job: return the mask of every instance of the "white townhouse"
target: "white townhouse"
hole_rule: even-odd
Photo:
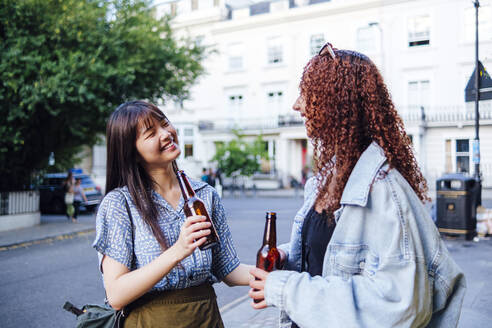
[[[263,136],[271,159],[262,165],[263,172],[287,184],[291,176],[300,180],[302,167],[312,165],[312,150],[299,115],[292,111],[292,105],[298,95],[298,87],[303,67],[325,42],[329,41],[338,48],[355,49],[368,55],[379,67],[388,85],[397,108],[404,119],[407,130],[411,136],[420,165],[432,189],[436,178],[447,172],[465,171],[473,173],[471,150],[474,137],[474,104],[464,102],[464,89],[474,68],[475,14],[472,0],[282,0],[261,1],[235,0],[180,0],[156,1],[154,5],[159,15],[166,13],[174,15],[173,28],[178,36],[190,38],[214,50],[204,62],[206,73],[192,89],[191,99],[180,102],[164,102],[161,107],[178,129],[183,152],[180,164],[198,176],[201,167],[209,167],[217,143],[228,141],[233,137],[232,129],[239,129],[248,137]],[[492,100],[480,103],[481,168],[485,187],[492,187]],[[492,69],[492,0],[482,0],[480,10],[480,59],[486,68]],[[92,161],[94,174],[99,175],[104,169],[103,156],[105,151],[96,147]]]

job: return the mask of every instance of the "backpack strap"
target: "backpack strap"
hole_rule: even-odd
[[[131,226],[131,232],[133,251],[133,256],[131,266],[132,269],[136,263],[136,259],[134,249],[135,244],[134,231],[134,224],[127,198],[126,197],[123,191],[119,190],[117,191],[120,192],[123,197],[125,201],[125,206],[130,220]]]

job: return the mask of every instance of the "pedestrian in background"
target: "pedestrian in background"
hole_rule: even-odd
[[[74,179],[72,171],[68,171],[67,176],[63,183],[64,196],[64,200],[66,207],[66,211],[67,219],[70,220],[74,221]]]
[[[219,184],[223,186],[222,173],[222,171],[219,166],[215,172],[216,179]]]
[[[202,168],[202,173],[201,180],[206,183],[209,184],[210,180],[210,177],[208,173],[206,168]]]
[[[209,178],[209,182],[208,182],[211,186],[215,188],[216,184],[216,179],[215,174],[212,168],[209,168],[208,173]]]
[[[252,304],[256,310],[270,305],[281,309],[281,327],[457,327],[465,290],[465,277],[451,257],[423,203],[428,200],[426,182],[414,157],[411,142],[395,109],[381,75],[370,59],[364,55],[354,51],[333,49],[328,43],[308,63],[304,69],[300,85],[300,95],[292,108],[305,118],[305,126],[314,148],[318,174],[306,183],[304,204],[295,218],[290,243],[279,246],[289,255],[285,271],[266,272],[256,268],[251,271],[258,280],[250,281],[250,296],[262,302]]]
[[[74,215],[72,220],[73,222],[77,222],[78,215],[80,211],[80,207],[82,203],[83,202],[87,203],[87,199],[83,189],[81,186],[81,178],[76,178],[74,187],[73,188],[74,196],[73,201],[74,211]]]
[[[186,217],[183,210],[184,203],[178,181],[171,164],[180,154],[176,130],[157,106],[144,101],[132,101],[120,105],[110,117],[107,126],[107,175],[106,180],[107,192],[98,211],[96,221],[96,237],[93,245],[98,252],[107,298],[111,306],[116,309],[132,309],[125,321],[125,327],[167,327],[182,328],[186,327],[209,328],[223,327],[212,283],[223,281],[229,285],[247,285],[251,277],[248,271],[250,267],[240,263],[231,235],[221,201],[214,189],[204,182],[190,179],[193,189],[204,202],[219,235],[219,244],[203,251],[199,249],[210,232],[210,225],[203,216]]]
[[[308,166],[304,166],[301,172],[301,183],[302,187],[304,187],[308,179],[309,172],[309,168]]]
[[[221,172],[220,168],[216,168],[218,169],[215,172],[215,177],[216,185],[215,187],[218,193],[221,198],[223,197],[223,188]]]

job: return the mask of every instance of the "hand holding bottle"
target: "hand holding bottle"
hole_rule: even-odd
[[[259,268],[250,268],[250,274],[255,278],[251,280],[249,284],[251,288],[248,294],[253,300],[252,307],[255,309],[262,309],[268,307],[264,298],[264,289],[265,285],[269,272],[266,271]]]
[[[211,230],[209,229],[211,225],[210,222],[205,222],[206,218],[203,216],[189,216],[185,221],[181,229],[179,237],[175,244],[172,246],[176,248],[180,261],[193,253],[196,248],[205,243],[209,234],[210,234]]]

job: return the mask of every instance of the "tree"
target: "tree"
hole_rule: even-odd
[[[265,143],[260,135],[251,143],[244,141],[243,136],[237,131],[233,131],[235,138],[229,142],[224,144],[217,144],[216,153],[212,159],[217,162],[220,169],[226,176],[230,177],[235,174],[246,176],[250,176],[254,173],[260,171],[260,158],[268,159],[268,155],[265,147]]]
[[[190,87],[203,71],[201,61],[205,54],[204,49],[187,40],[177,41],[172,33],[168,18],[158,19],[146,0],[0,0],[0,89],[0,190],[23,189],[29,184],[34,173],[47,169],[50,152],[54,152],[57,169],[69,168],[83,145],[92,145],[98,141],[98,136],[104,132],[107,119],[116,106],[129,99],[146,99],[157,102],[163,97],[181,99],[186,99]]]

